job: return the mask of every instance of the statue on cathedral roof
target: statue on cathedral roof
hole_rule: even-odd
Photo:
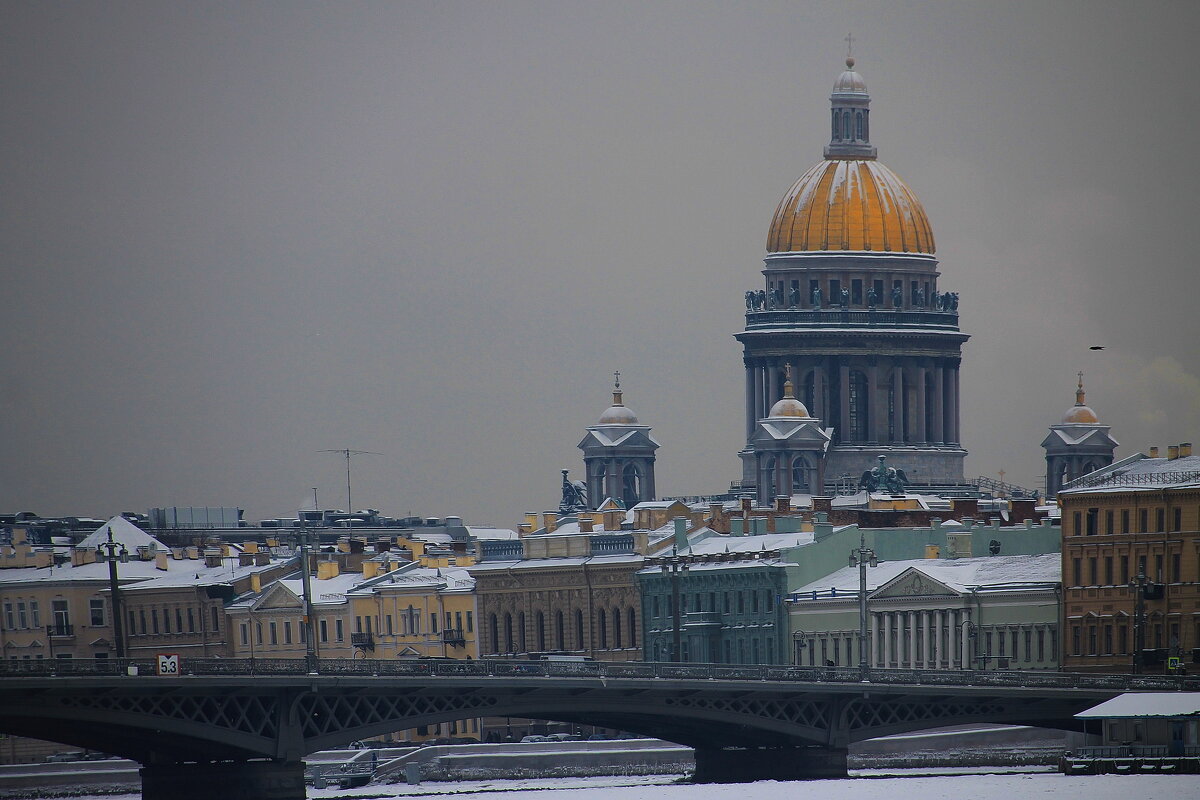
[[[886,465],[886,455],[878,456],[879,464],[872,469],[865,471],[860,479],[859,488],[872,492],[880,491],[892,494],[903,494],[908,480],[903,470],[892,467]]]
[[[579,511],[588,510],[586,485],[581,481],[569,481],[568,476],[568,470],[562,470],[562,497],[559,508],[560,515],[568,515]]]

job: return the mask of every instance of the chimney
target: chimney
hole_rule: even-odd
[[[217,568],[221,566],[221,557],[218,552],[210,554],[206,552],[204,558],[205,566],[209,568]]]
[[[379,573],[379,563],[372,561],[364,561],[362,564],[362,572],[364,580],[376,577]]]
[[[814,496],[812,499],[812,508],[814,512],[828,512],[832,511],[832,497],[820,497]]]
[[[594,519],[590,516],[580,515],[578,521],[580,531],[587,533],[593,532],[594,528]]]
[[[95,563],[97,559],[98,550],[89,548],[77,548],[72,548],[71,555],[72,566],[80,566],[86,564]]]
[[[166,571],[169,569],[168,562],[169,553],[165,551],[160,551],[155,553],[155,567],[159,570]]]
[[[542,526],[547,533],[553,532],[555,530],[557,518],[556,517],[556,513],[552,511],[544,511],[542,514]]]
[[[260,574],[256,573],[252,573],[250,576],[250,590],[255,593],[259,593],[262,589],[261,578]]]
[[[1179,445],[1169,445],[1167,449],[1167,459],[1170,461],[1176,460],[1179,456]]]
[[[781,512],[789,512],[791,508],[790,501],[791,500],[790,496],[781,496],[776,497],[776,511]]]
[[[687,518],[683,517],[677,517],[673,519],[674,527],[674,545],[677,550],[681,551],[688,546],[687,532],[688,522]]]
[[[376,540],[375,549],[377,553],[385,553],[390,551],[392,544],[389,538],[383,537]]]
[[[318,580],[327,580],[339,576],[339,568],[336,561],[322,561],[317,563],[317,574],[316,576]]]
[[[243,543],[243,552],[253,554],[259,552],[259,546],[258,542],[254,541],[247,541]]]
[[[244,567],[251,566],[254,561],[254,554],[250,552],[243,552],[238,555],[239,566]]]
[[[270,564],[270,554],[264,551],[260,551],[254,554],[254,564],[258,566],[264,566]]]
[[[1192,442],[1185,442],[1179,444],[1179,457],[1192,457]]]
[[[1149,458],[1159,458],[1159,449],[1156,445],[1149,448],[1149,455],[1148,453]]]

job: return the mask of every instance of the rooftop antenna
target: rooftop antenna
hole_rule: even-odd
[[[342,454],[345,458],[346,464],[347,514],[354,514],[351,498],[351,457],[356,455],[367,454],[383,455],[384,454],[372,451],[366,451],[344,448],[340,449],[322,450],[317,452]]]

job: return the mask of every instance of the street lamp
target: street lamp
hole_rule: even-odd
[[[306,669],[309,674],[316,674],[318,670],[318,656],[316,638],[316,627],[314,623],[308,547],[310,532],[302,517],[300,529],[298,535],[302,586],[304,598],[304,618],[302,623],[305,633],[306,653],[305,657]]]
[[[1154,584],[1144,573],[1144,565],[1139,564],[1138,574],[1129,581],[1128,586],[1135,592],[1134,635],[1134,649],[1132,669],[1133,674],[1140,674],[1144,669],[1145,629],[1145,603],[1147,587]]]
[[[849,566],[852,568],[857,566],[859,570],[859,660],[860,681],[869,683],[870,677],[870,667],[867,656],[868,623],[867,608],[867,567],[878,567],[878,561],[876,553],[865,546],[865,533],[860,533],[860,546],[849,553]]]
[[[125,545],[114,540],[111,525],[107,529],[107,541],[99,543],[97,558],[108,563],[109,579],[111,598],[113,627],[117,658],[122,659],[126,658],[126,648],[124,636],[121,604],[117,570],[117,562],[128,563],[129,554]]]
[[[662,566],[662,573],[670,578],[672,598],[673,652],[672,662],[682,662],[681,642],[680,576],[688,574],[689,565],[675,554],[664,562]]]

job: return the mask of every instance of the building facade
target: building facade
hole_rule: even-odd
[[[823,481],[845,475],[856,477],[875,465],[878,454],[886,454],[890,465],[904,469],[911,481],[934,485],[963,484],[963,457],[959,421],[959,371],[962,345],[969,337],[958,329],[958,294],[941,291],[933,234],[921,202],[898,176],[878,161],[870,139],[869,98],[864,81],[847,58],[847,69],[838,79],[831,95],[832,135],[823,160],[800,177],[778,206],[768,234],[764,288],[746,292],[746,328],[736,335],[745,350],[745,445],[740,490],[758,492],[762,474],[756,454],[758,425],[782,397],[787,371],[807,412],[833,430]],[[779,469],[792,476],[793,490],[821,494],[824,485],[801,485],[797,477],[823,483],[799,453]]]
[[[1074,671],[1127,672],[1133,670],[1160,673],[1176,668],[1191,670],[1200,662],[1200,457],[1192,455],[1190,443],[1170,447],[1166,457],[1159,457],[1155,447],[1149,456],[1140,453],[1076,479],[1057,494],[1063,515],[1062,568],[1066,606],[1066,668]]]

